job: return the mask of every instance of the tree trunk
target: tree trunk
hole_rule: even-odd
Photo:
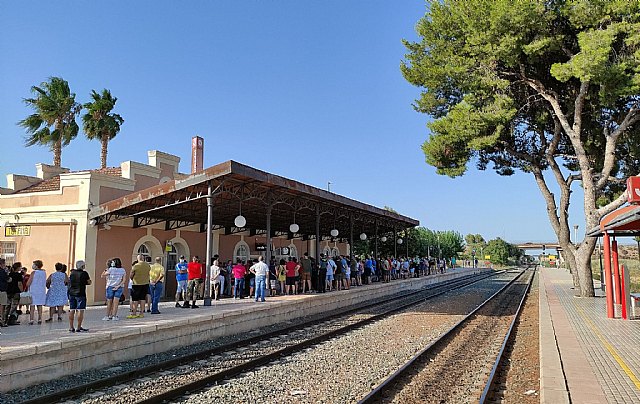
[[[591,263],[591,259],[596,243],[596,238],[586,237],[585,238],[577,251],[575,258],[576,262],[577,270],[579,273],[581,296],[586,297],[592,297],[595,295],[594,290]]]
[[[108,136],[104,135],[101,138],[101,168],[103,169],[107,167],[107,162],[108,144],[109,140]]]
[[[62,140],[57,140],[53,145],[52,150],[54,155],[53,160],[53,165],[56,167],[61,167],[61,162],[62,144]]]

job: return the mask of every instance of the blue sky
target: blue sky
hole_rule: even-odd
[[[480,172],[472,166],[464,177],[455,179],[440,176],[425,162],[420,146],[427,137],[427,116],[415,112],[410,105],[420,92],[405,81],[398,68],[405,52],[401,39],[417,40],[413,27],[426,10],[423,2],[406,0],[384,1],[202,1],[180,2],[158,1],[114,2],[20,2],[0,4],[0,135],[3,157],[0,161],[0,186],[6,186],[6,173],[34,175],[36,162],[52,163],[51,151],[40,146],[24,147],[23,130],[15,124],[32,112],[21,101],[30,95],[30,87],[56,75],[68,81],[79,102],[88,102],[90,90],[107,88],[119,99],[115,110],[126,120],[118,137],[110,143],[108,164],[113,167],[125,160],[146,162],[146,151],[154,149],[180,155],[182,172],[189,171],[190,138],[196,134],[205,137],[205,167],[230,159],[323,188],[331,181],[331,191],[381,207],[387,205],[433,229],[482,234],[486,239],[501,237],[513,242],[554,240],[543,201],[532,177],[522,174],[503,179],[491,171]],[[62,151],[62,165],[73,170],[99,167],[99,142],[88,142],[82,134]],[[580,224],[580,238],[584,232],[580,191],[575,189],[571,225]]]

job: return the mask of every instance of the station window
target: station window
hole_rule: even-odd
[[[138,249],[137,254],[143,256],[146,262],[151,262],[151,255],[149,249],[145,244],[141,244],[139,248]]]
[[[249,249],[247,244],[242,242],[241,242],[239,243],[238,243],[234,251],[234,262],[235,262],[239,259],[243,261],[243,262],[247,262],[249,259]]]
[[[15,262],[16,252],[16,242],[6,242],[2,241],[4,242],[0,242],[0,258],[4,258],[7,266],[11,266]]]
[[[290,245],[289,248],[289,256],[298,258],[298,256],[297,249],[295,245]]]

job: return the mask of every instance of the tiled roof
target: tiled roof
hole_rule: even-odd
[[[60,179],[58,175],[53,178],[41,181],[24,189],[15,192],[15,194],[38,192],[54,191],[60,189]]]
[[[44,180],[39,182],[24,189],[15,192],[14,194],[32,193],[41,192],[51,191],[55,191],[60,189],[60,179],[59,175],[57,175],[50,179]],[[97,173],[119,177],[121,176],[122,172],[120,167],[108,167],[103,169],[83,170],[71,171],[75,173],[88,171],[93,173]]]

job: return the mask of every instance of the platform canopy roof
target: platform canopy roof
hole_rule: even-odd
[[[590,230],[587,236],[598,237],[606,232],[610,235],[621,236],[640,236],[640,205],[629,205],[620,208],[606,215],[602,218],[598,227]]]
[[[128,218],[133,218],[133,227],[140,227],[164,222],[166,230],[195,225],[200,225],[200,230],[205,232],[207,219],[207,189],[211,185],[213,196],[213,217],[214,229],[224,228],[227,234],[249,231],[255,234],[266,234],[267,211],[271,209],[271,228],[274,235],[286,235],[293,237],[313,238],[316,233],[317,211],[320,216],[320,235],[324,238],[330,237],[330,231],[336,228],[339,232],[338,238],[349,239],[351,222],[356,240],[362,232],[371,237],[377,234],[387,234],[420,225],[417,220],[289,179],[262,171],[233,161],[227,161],[191,175],[183,179],[175,180],[133,193],[105,203],[91,209],[89,217],[96,225],[109,223]],[[233,219],[241,213],[246,219],[245,228],[236,228]],[[292,223],[299,224],[299,230],[295,235],[288,232]]]

